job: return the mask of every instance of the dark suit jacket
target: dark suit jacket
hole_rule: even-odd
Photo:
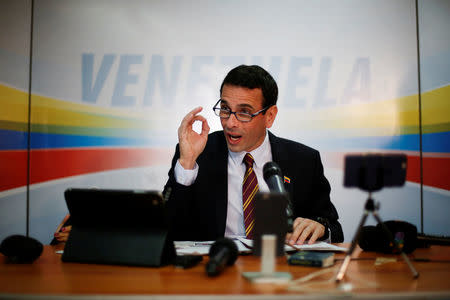
[[[164,194],[168,202],[168,208],[172,235],[175,240],[214,240],[224,236],[226,226],[227,202],[227,174],[228,150],[223,130],[209,134],[207,143],[204,150],[197,160],[199,171],[195,182],[190,186],[184,186],[177,183],[174,177],[174,168],[180,154],[178,144],[173,158],[168,181],[164,189]],[[278,137],[269,132],[269,139],[271,146],[273,161],[277,163],[285,176],[290,177],[290,183],[285,183],[286,190],[290,195],[293,206],[295,217],[315,218],[320,216],[328,219],[331,232],[332,242],[343,242],[343,235],[337,212],[329,197],[330,191],[330,186],[324,175],[319,152],[302,144]]]

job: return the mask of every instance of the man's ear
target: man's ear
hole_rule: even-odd
[[[275,105],[274,105],[267,109],[267,110],[265,114],[266,120],[266,128],[271,128],[272,125],[275,120],[278,110],[277,106]]]

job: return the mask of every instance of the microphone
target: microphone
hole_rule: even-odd
[[[393,220],[382,222],[384,224],[379,223],[375,226],[365,226],[361,228],[360,236],[358,238],[358,245],[365,251],[372,251],[386,253],[397,253],[400,249],[405,253],[412,253],[417,247],[418,242],[417,237],[417,230],[416,226],[405,221]],[[389,235],[391,235],[397,245],[392,245]],[[388,232],[383,228],[383,224],[387,228]]]
[[[283,177],[280,167],[274,162],[267,162],[263,168],[263,176],[271,192],[286,194],[287,204],[286,210],[288,226],[288,232],[292,232],[293,225],[293,221],[294,217],[292,204],[290,200],[289,194],[285,191],[284,184],[282,177]]]
[[[238,249],[235,243],[231,239],[225,238],[220,238],[210,247],[209,254],[210,259],[205,267],[207,275],[210,277],[216,276],[221,273],[224,269],[226,265],[229,266],[233,265],[237,259],[238,255]]]
[[[43,250],[43,245],[37,240],[33,238],[20,235],[13,235],[4,239],[0,246],[0,253],[6,256],[8,263],[31,263],[38,258],[42,254]]]
[[[271,192],[286,193],[284,186],[284,184],[282,178],[282,174],[281,170],[278,165],[274,162],[268,162],[264,165],[263,170],[263,176]]]

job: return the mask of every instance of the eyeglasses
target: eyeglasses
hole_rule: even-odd
[[[244,112],[234,112],[227,108],[221,108],[216,106],[223,100],[219,99],[215,105],[214,104],[213,110],[217,116],[218,116],[222,119],[227,119],[233,114],[235,115],[236,119],[242,122],[250,122],[253,118],[254,117],[261,113],[265,112],[271,106],[268,106],[252,114]]]

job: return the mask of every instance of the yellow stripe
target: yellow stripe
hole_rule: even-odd
[[[254,225],[254,220],[252,220],[248,227],[246,229],[246,235],[248,235],[251,231]]]
[[[243,210],[245,211],[250,202],[251,202],[252,198],[250,197],[248,197],[243,205]]]
[[[247,171],[244,177],[243,182],[245,182],[250,174],[251,173]]]
[[[388,100],[374,101],[366,103],[343,105],[309,111],[302,109],[291,109],[285,112],[286,115],[283,122],[279,124],[281,130],[301,127],[308,130],[312,130],[343,129],[340,133],[343,136],[383,136],[403,134],[415,134],[419,133],[419,113],[418,94]],[[450,85],[423,93],[422,96],[422,125],[442,124],[446,124],[450,123],[450,107],[449,103],[450,95]]]
[[[243,182],[245,182],[250,174],[253,170],[253,168],[251,167],[246,171]]]
[[[256,185],[253,190],[250,194],[246,200],[244,204],[244,211],[250,201],[251,200],[252,200],[256,192],[258,191],[259,187],[260,186]]]
[[[31,97],[31,122],[35,124],[66,126],[77,126],[107,128],[148,128],[165,127],[164,113],[150,114],[150,108],[143,108],[133,107],[129,110],[122,108],[116,108],[69,102],[33,94]],[[28,93],[0,84],[0,120],[23,123],[28,121]]]
[[[252,183],[256,180],[257,180],[256,176],[248,183],[247,183],[247,189],[251,187]],[[247,191],[248,190],[243,190],[243,193],[246,193]],[[244,185],[246,184],[244,181],[243,185]],[[258,185],[256,182],[256,186],[258,186]]]
[[[422,125],[433,125],[437,124],[450,123],[450,85],[445,87],[423,93],[422,96]]]
[[[250,198],[252,194],[256,193],[255,192],[255,188],[257,192],[258,188],[258,184],[256,182],[256,184],[253,191],[249,194],[248,198]],[[247,191],[246,189],[243,193],[243,194],[247,192]],[[250,185],[249,184],[248,188],[252,187]]]
[[[311,111],[293,108],[285,111],[286,115],[283,122],[279,124],[280,129],[301,127],[310,130],[343,129],[342,135],[349,136],[357,136],[388,135],[406,133],[418,133],[419,127],[418,108],[418,94],[392,99],[365,103],[342,105]],[[165,126],[165,113],[151,114],[151,108],[143,107],[120,108],[72,102],[33,94],[31,98],[31,117],[33,123],[46,125],[77,126],[108,128],[161,128]],[[437,131],[448,130],[438,124],[450,124],[450,107],[449,103],[450,93],[450,85],[422,93],[422,124]],[[28,121],[28,93],[23,91],[0,84],[0,120],[23,123]]]
[[[247,199],[246,200],[244,204],[243,209],[245,210],[251,201],[254,197],[254,196],[259,189],[258,185],[256,185],[254,189]]]
[[[250,217],[253,210],[251,211],[247,214],[247,215],[244,220],[244,224],[246,222],[249,217]]]
[[[16,122],[23,123],[28,122],[28,93],[20,91],[19,90],[2,85],[0,85],[0,120]]]
[[[250,195],[249,198],[253,199],[254,196],[259,189],[259,187],[257,184],[254,189]]]

